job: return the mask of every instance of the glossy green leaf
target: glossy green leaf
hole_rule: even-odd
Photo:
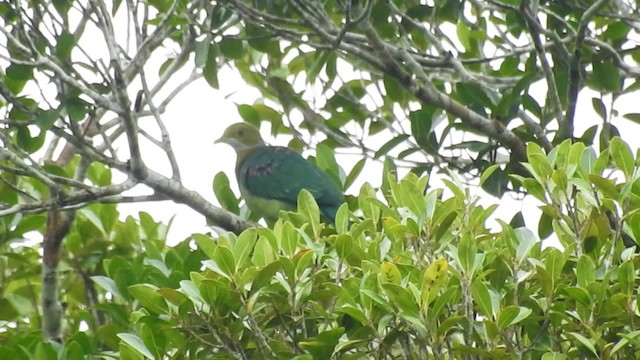
[[[151,311],[158,313],[165,313],[169,310],[166,302],[162,295],[160,295],[156,290],[158,289],[153,286],[145,284],[137,284],[128,287],[128,291],[134,298],[140,302],[142,306]]]
[[[218,69],[217,56],[215,48],[213,44],[211,44],[207,53],[206,60],[202,71],[205,79],[210,86],[215,89],[218,89],[220,86],[218,78]]]
[[[390,151],[400,144],[404,142],[409,136],[404,134],[400,135],[398,135],[394,137],[381,146],[375,153],[373,157],[376,159],[384,155],[388,155]]]
[[[121,333],[117,335],[122,341],[128,345],[134,350],[138,352],[139,354],[144,356],[149,359],[155,359],[154,355],[147,349],[144,343],[140,337],[135,334],[129,333]]]
[[[574,332],[570,332],[567,334],[571,336],[587,349],[591,352],[591,354],[597,357],[598,357],[598,353],[595,348],[594,343],[581,334]]]
[[[609,92],[616,92],[620,91],[622,85],[619,70],[611,60],[604,61],[597,61],[592,63],[593,69],[593,77],[594,82],[593,84],[597,89]]]
[[[508,327],[518,323],[529,317],[532,313],[532,310],[528,308],[519,306],[508,306],[500,311],[497,322],[498,328],[502,330]]]
[[[317,203],[315,199],[311,193],[305,189],[304,189],[299,192],[297,203],[298,207],[298,211],[304,215],[312,228],[315,235],[319,234],[320,218],[320,211]]]
[[[617,167],[621,169],[625,175],[626,179],[630,179],[631,175],[633,174],[635,165],[635,161],[629,145],[625,143],[618,137],[614,137],[611,141],[610,146],[610,152],[613,159]]]
[[[495,314],[495,309],[493,308],[493,304],[489,290],[482,280],[477,279],[472,282],[471,287],[472,296],[476,305],[481,313],[488,318],[493,319]]]
[[[225,246],[216,246],[213,255],[213,259],[221,270],[226,274],[231,277],[235,276],[236,268],[236,263],[233,252]]]
[[[220,41],[219,45],[221,53],[226,57],[232,59],[240,59],[244,56],[245,52],[243,46],[243,42],[241,39],[229,37],[225,37]]]
[[[255,265],[263,267],[268,265],[277,259],[272,248],[268,240],[264,237],[260,237],[257,241],[253,253],[252,260]]]

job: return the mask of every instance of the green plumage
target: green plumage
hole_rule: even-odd
[[[247,124],[241,123],[230,126],[218,142],[224,142],[232,146],[237,152],[236,176],[242,195],[250,209],[271,223],[277,220],[280,210],[288,211],[296,209],[298,193],[303,189],[308,190],[314,197],[325,220],[334,223],[337,210],[344,201],[344,196],[341,190],[330,176],[296,152],[284,147],[274,146],[267,146],[262,140],[257,129]]]

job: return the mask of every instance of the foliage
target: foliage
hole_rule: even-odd
[[[74,1],[0,3],[1,33],[0,111],[2,172],[8,173],[7,184],[33,201],[3,204],[0,215],[44,211],[57,206],[79,207],[89,202],[175,201],[187,204],[219,226],[238,232],[250,226],[182,186],[180,169],[163,114],[180,91],[201,79],[225,92],[237,92],[236,81],[218,81],[229,70],[262,95],[253,103],[238,103],[238,116],[254,125],[269,123],[273,134],[292,134],[291,148],[314,147],[325,153],[348,148],[363,155],[359,167],[385,158],[420,175],[453,168],[472,179],[497,162],[502,166],[486,181],[485,190],[498,195],[517,188],[508,174],[527,175],[517,164],[526,159],[526,143],[534,142],[547,151],[568,138],[605,149],[610,139],[620,134],[619,125],[637,126],[639,114],[623,112],[619,104],[638,95],[638,50],[633,37],[638,31],[633,5],[617,1],[572,2],[474,1],[445,0],[427,4],[420,1],[241,1],[115,1],[111,3]],[[75,153],[87,162],[97,162],[126,174],[127,183],[85,183],[85,171],[61,171]],[[171,166],[170,175],[163,174],[142,157],[141,138],[149,141]],[[131,197],[122,194],[137,184],[153,189],[155,196]],[[25,177],[38,178],[37,189],[31,189]],[[586,98],[594,110],[578,109]],[[45,167],[34,156],[44,153]],[[505,164],[505,154],[513,161]]]
[[[324,359],[383,358],[387,357],[575,359],[580,358],[625,359],[638,357],[638,275],[635,252],[622,245],[622,232],[636,240],[640,235],[638,215],[637,159],[626,144],[615,137],[609,148],[597,155],[592,147],[564,142],[547,154],[534,144],[528,146],[530,177],[513,177],[538,199],[543,213],[537,233],[518,224],[500,221],[499,229],[488,228],[495,205],[485,208],[477,204],[478,197],[449,180],[445,189],[425,189],[427,179],[410,173],[397,182],[393,172],[388,175],[387,191],[378,192],[365,183],[351,212],[345,204],[338,213],[335,230],[319,223],[319,209],[307,192],[299,194],[299,212],[285,213],[272,229],[252,228],[237,236],[230,232],[217,236],[195,234],[174,247],[165,246],[166,227],[141,214],[140,221],[119,221],[114,205],[93,205],[81,210],[68,236],[61,281],[67,309],[64,345],[41,342],[38,329],[37,292],[39,286],[36,251],[4,240],[0,358],[29,359],[32,353],[39,359],[76,359],[91,354],[94,358],[153,359],[269,358]],[[553,234],[563,246],[548,246],[539,240]]]
[[[637,173],[638,155],[618,136],[624,120],[635,130],[640,118],[619,105],[638,94],[637,4],[623,1],[297,0],[176,0],[120,1],[53,0],[0,2],[0,359],[144,358],[347,358],[369,357],[506,358],[637,358],[639,347],[636,256],[630,248],[640,237]],[[380,189],[366,183],[341,211],[335,230],[322,225],[310,195],[301,192],[299,213],[287,213],[273,229],[257,228],[223,173],[213,180],[220,207],[184,185],[164,114],[182,90],[199,81],[229,94],[240,81],[260,92],[258,101],[237,103],[238,117],[255,125],[269,125],[272,134],[292,136],[289,147],[301,150],[315,148],[315,162],[350,191],[373,161],[384,162]],[[523,227],[523,213],[500,223],[500,230],[487,228],[493,208],[479,207],[474,190],[446,178],[446,189],[426,189],[428,176],[453,170],[497,196],[516,190],[539,200],[542,213],[536,233]],[[118,204],[165,200],[186,205],[229,234],[192,236],[172,248],[166,245],[167,224],[158,224],[147,214],[121,219]],[[346,175],[334,155],[339,150],[360,155]],[[164,173],[140,143],[149,144],[170,167]],[[557,238],[562,251],[536,240]],[[396,168],[411,172],[398,181]]]

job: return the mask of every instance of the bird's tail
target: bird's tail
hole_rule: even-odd
[[[339,206],[322,206],[320,210],[321,213],[323,217],[327,220],[333,225],[335,225],[335,221],[337,213]]]

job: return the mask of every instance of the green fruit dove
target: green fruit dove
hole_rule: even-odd
[[[225,143],[231,146],[236,152],[237,158],[235,171],[241,194],[250,210],[271,223],[277,221],[280,210],[291,211],[296,209],[297,198],[300,191],[305,189],[311,193],[317,202],[324,220],[333,224],[339,207],[346,200],[341,190],[332,178],[311,162],[305,159],[298,153],[288,148],[279,146],[270,146],[265,143],[256,127],[246,123],[237,123],[228,127],[220,138],[214,143]]]

